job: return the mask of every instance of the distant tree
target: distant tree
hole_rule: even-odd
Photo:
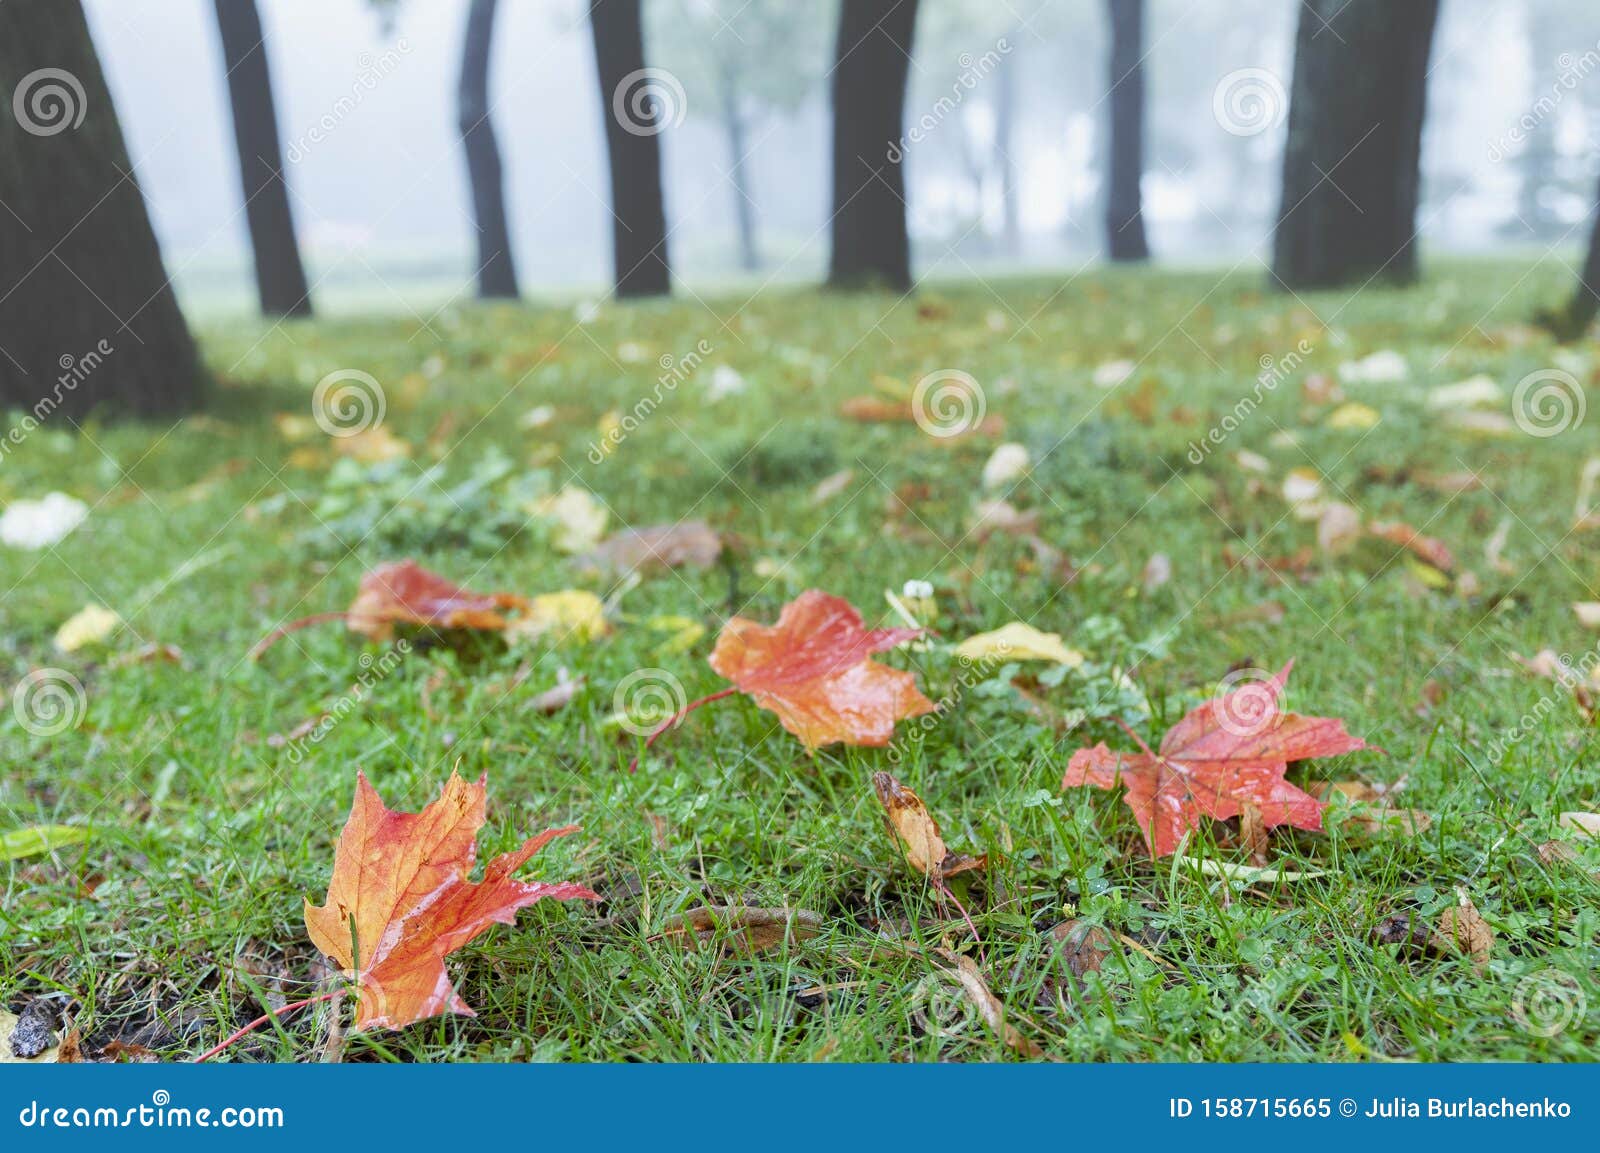
[[[284,162],[272,90],[265,38],[255,0],[215,0],[214,5],[230,98],[241,185],[252,248],[260,308],[266,316],[308,316],[312,310],[308,286],[299,251],[283,170]]]
[[[841,5],[832,78],[833,145],[832,245],[829,284],[838,288],[874,285],[903,290],[912,286],[901,146],[906,85],[917,15],[917,0],[846,0]]]
[[[1402,283],[1416,276],[1414,234],[1427,69],[1439,0],[1301,0],[1280,207],[1275,239],[1274,274],[1291,289],[1331,286],[1381,275]]]
[[[202,396],[203,383],[195,348],[167,276],[79,0],[5,0],[0,3],[0,92],[10,101],[0,118],[0,293],[0,406],[27,409],[40,421],[57,412],[72,419],[100,405],[139,415],[168,415],[191,409]]]
[[[670,118],[681,110],[673,108],[669,82],[646,69],[640,0],[590,0],[590,14],[609,163],[612,200],[615,293],[620,299],[670,293],[670,277],[658,134],[670,126]]]
[[[1141,186],[1145,153],[1143,47],[1144,0],[1107,0],[1110,34],[1108,78],[1109,176],[1106,204],[1107,252],[1112,262],[1138,262],[1150,257],[1143,223]]]
[[[464,37],[457,100],[458,124],[465,151],[477,236],[478,269],[477,273],[478,295],[483,298],[517,298],[519,293],[504,199],[501,157],[491,119],[488,78],[498,0],[470,0]]]
[[[1561,341],[1568,342],[1582,338],[1600,315],[1600,192],[1597,192],[1597,204],[1594,221],[1591,227],[1587,252],[1577,288],[1564,308],[1542,312],[1537,319]]]
[[[761,116],[792,112],[802,104],[826,66],[821,56],[827,6],[783,0],[678,0],[649,7],[652,52],[683,84],[690,97],[686,102],[689,116],[704,115],[717,121],[725,139],[741,267],[752,272],[761,266],[756,210],[748,167],[751,134]],[[704,91],[712,98],[704,103],[693,97]]]

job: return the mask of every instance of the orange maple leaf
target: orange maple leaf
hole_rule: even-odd
[[[352,811],[338,841],[327,900],[321,907],[305,903],[305,923],[312,942],[358,984],[359,997],[355,1028],[398,1027],[449,1011],[473,1016],[473,1010],[454,992],[444,959],[495,923],[513,924],[518,910],[541,899],[599,899],[592,891],[572,883],[545,884],[515,880],[511,875],[552,839],[577,831],[575,826],[545,831],[490,862],[480,883],[467,880],[474,861],[476,833],[485,822],[486,777],[470,785],[453,772],[438,798],[416,814],[390,811],[362,773],[358,775]]]
[[[1158,754],[1139,741],[1143,753],[1112,752],[1104,742],[1073,753],[1063,780],[1063,788],[1087,785],[1104,789],[1125,785],[1124,800],[1137,820],[1154,857],[1175,853],[1185,834],[1198,827],[1201,816],[1225,819],[1239,815],[1245,802],[1259,809],[1266,827],[1286,824],[1309,830],[1321,830],[1324,804],[1283,779],[1290,761],[1335,755],[1371,747],[1346,731],[1341,719],[1284,713],[1279,703],[1293,661],[1268,680],[1251,681],[1197,706],[1165,734]]]
[[[527,608],[527,598],[511,593],[476,594],[408,560],[381,564],[363,575],[354,602],[343,612],[320,613],[293,621],[271,632],[251,649],[250,658],[255,659],[285,634],[326,620],[344,619],[349,629],[379,641],[391,638],[398,623],[443,629],[504,630],[509,623],[502,611]]]
[[[914,675],[873,662],[869,657],[921,635],[922,629],[865,629],[860,613],[845,599],[811,588],[784,606],[776,626],[768,626],[737,616],[726,623],[709,660],[713,669],[733,682],[733,686],[683,706],[648,736],[646,750],[694,709],[739,692],[750,695],[758,705],[776,713],[784,727],[802,740],[809,752],[836,741],[861,746],[886,746],[897,720],[933,712],[936,706],[916,687]]]
[[[870,661],[870,655],[892,648],[921,634],[919,629],[864,629],[861,614],[847,601],[812,588],[785,606],[776,625],[770,627],[736,616],[724,628],[709,659],[712,668],[761,705],[777,714],[784,727],[803,741],[809,751],[836,742],[867,746],[887,745],[897,720],[932,712],[935,707],[916,686],[914,675]]]

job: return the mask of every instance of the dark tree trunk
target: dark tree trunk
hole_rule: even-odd
[[[1107,250],[1110,261],[1134,262],[1147,260],[1149,253],[1142,216],[1141,184],[1144,159],[1144,117],[1143,32],[1144,0],[1107,0],[1111,37],[1108,74],[1109,176],[1106,204]]]
[[[835,63],[832,76],[833,150],[832,246],[829,284],[836,287],[882,286],[906,291],[911,285],[909,243],[906,216],[902,136],[906,87],[918,0],[842,0],[840,11]]]
[[[754,208],[750,195],[746,170],[747,126],[740,100],[740,87],[736,69],[724,67],[720,79],[723,125],[729,152],[729,182],[733,192],[741,269],[753,272],[760,268]]]
[[[311,314],[309,291],[298,248],[283,170],[284,164],[262,28],[255,0],[215,0],[215,10],[229,91],[242,189],[252,247],[260,307],[266,316],[306,316]]]
[[[466,26],[458,91],[458,125],[465,151],[477,235],[478,295],[483,298],[517,298],[519,293],[504,202],[502,164],[491,118],[488,83],[494,24],[498,0],[471,0]]]
[[[1542,311],[1537,319],[1561,341],[1568,342],[1582,338],[1600,314],[1600,207],[1597,206],[1595,219],[1591,229],[1585,262],[1581,271],[1578,285],[1565,308]],[[1596,199],[1600,202],[1600,191]]]
[[[590,12],[609,161],[612,200],[615,291],[619,298],[667,294],[671,290],[658,134],[670,127],[674,109],[645,69],[640,0],[591,0]]]
[[[1017,80],[1015,73],[1017,66],[1013,50],[994,74],[995,94],[995,127],[993,163],[999,174],[1002,214],[1002,238],[1005,255],[1014,259],[1021,254],[1021,236],[1016,177],[1016,166],[1012,160],[1016,117]],[[1020,37],[1020,29],[1014,28],[1008,35],[1008,41],[1015,44]]]
[[[1379,276],[1405,283],[1417,275],[1414,240],[1427,67],[1438,6],[1438,0],[1303,0],[1299,18],[1283,176],[1283,191],[1275,239],[1274,274],[1289,289],[1326,287]]]
[[[76,0],[5,0],[0,3],[0,93],[8,101],[0,120],[0,339],[0,407],[28,409],[38,421],[57,411],[70,419],[100,405],[139,415],[171,415],[194,407],[203,392],[196,351],[167,277],[81,6]]]

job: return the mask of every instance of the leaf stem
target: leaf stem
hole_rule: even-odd
[[[1158,755],[1150,749],[1146,743],[1122,718],[1118,717],[1115,722],[1137,743],[1144,753],[1155,759],[1160,759]]]
[[[342,995],[346,990],[341,987],[287,1005],[259,1017],[237,1030],[222,1042],[195,1059],[194,1063],[204,1063],[274,1018],[311,1005],[329,1000]]]
[[[342,610],[315,614],[292,621],[278,627],[264,637],[253,646],[247,655],[247,659],[254,661],[259,659],[263,653],[285,635],[312,625],[323,623],[330,620],[347,618],[348,614]]]
[[[628,769],[630,774],[636,772],[640,759],[664,733],[675,727],[691,712],[701,707],[739,692],[737,686],[730,686],[724,689],[689,703],[662,723],[647,737],[644,748],[639,755],[631,760]]]

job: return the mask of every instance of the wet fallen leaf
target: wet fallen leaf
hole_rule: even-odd
[[[939,953],[954,966],[952,972],[959,982],[966,997],[990,1029],[1010,1049],[1022,1056],[1033,1059],[1042,1058],[1044,1053],[1040,1046],[1007,1021],[1004,1006],[990,989],[980,970],[971,958],[940,948]]]
[[[1359,512],[1353,507],[1340,501],[1330,501],[1323,507],[1318,520],[1317,532],[1318,544],[1328,556],[1339,556],[1349,551],[1359,540],[1362,534],[1362,524]]]
[[[654,568],[674,568],[684,566],[704,570],[715,563],[722,551],[723,543],[719,534],[703,521],[696,520],[624,530],[612,535],[582,558],[581,566],[618,574]]]
[[[986,856],[973,857],[949,851],[942,838],[938,825],[918,795],[885,771],[873,774],[874,791],[885,812],[888,824],[911,867],[936,882],[960,873],[986,867]]]
[[[958,656],[972,662],[995,661],[1051,661],[1074,667],[1082,665],[1085,659],[1082,653],[1066,647],[1059,634],[1044,632],[1026,623],[1014,621],[992,631],[971,636],[957,645],[954,650]]]
[[[1347,808],[1342,814],[1344,823],[1370,833],[1399,832],[1409,835],[1419,835],[1431,828],[1432,816],[1426,811],[1395,808],[1390,805],[1387,792],[1380,791],[1364,781],[1347,780],[1332,782],[1316,782],[1309,786],[1307,791],[1325,801],[1338,796]]]
[[[58,825],[35,825],[12,830],[0,834],[0,861],[13,861],[54,851],[58,849],[85,843],[90,838],[90,829],[80,826]]]
[[[262,639],[251,651],[250,657],[257,658],[285,634],[324,620],[343,618],[348,629],[379,641],[391,638],[398,624],[445,629],[503,631],[509,623],[504,611],[527,607],[527,598],[508,593],[478,594],[457,585],[409,560],[382,564],[363,575],[354,601],[346,612],[315,615],[285,624]]]
[[[1198,827],[1202,816],[1224,819],[1238,816],[1245,801],[1256,805],[1267,828],[1283,824],[1311,830],[1322,829],[1322,803],[1284,780],[1288,762],[1367,749],[1365,742],[1347,733],[1341,719],[1285,713],[1279,703],[1292,663],[1266,681],[1248,681],[1195,707],[1164,736],[1159,754],[1142,745],[1140,754],[1113,753],[1105,743],[1075,751],[1069,762],[1062,787],[1092,786],[1109,790],[1124,785],[1124,796],[1154,856],[1174,854],[1186,833]]]
[[[1195,869],[1205,875],[1223,879],[1243,881],[1247,884],[1285,882],[1293,882],[1325,876],[1325,871],[1295,871],[1218,861],[1207,858],[1194,858],[1180,855],[1174,858],[1178,863]]]
[[[358,774],[354,805],[337,845],[328,896],[322,907],[305,903],[305,923],[312,942],[357,983],[360,996],[354,1028],[399,1027],[446,1012],[474,1015],[452,986],[443,960],[495,923],[511,924],[518,910],[541,899],[598,899],[594,893],[576,884],[521,882],[511,875],[552,839],[576,831],[575,826],[545,831],[487,864],[482,882],[467,881],[475,855],[476,834],[485,821],[486,778],[469,785],[453,772],[438,798],[418,814],[389,811],[363,774]]]
[[[1077,920],[1068,920],[1053,926],[1050,932],[1057,954],[1074,977],[1080,977],[1089,972],[1099,972],[1106,959],[1113,951],[1112,938],[1102,928]]]
[[[1600,813],[1596,813],[1576,811],[1567,811],[1559,814],[1558,821],[1558,828],[1575,830],[1591,837],[1600,837]]]
[[[1425,563],[1446,574],[1454,570],[1455,564],[1453,553],[1438,539],[1424,535],[1404,521],[1371,522],[1368,527],[1369,534],[1408,550]]]
[[[1242,848],[1246,851],[1253,866],[1264,867],[1270,858],[1270,833],[1264,822],[1260,811],[1253,803],[1243,802],[1240,813],[1239,841]]]
[[[1496,940],[1495,933],[1464,893],[1459,896],[1457,905],[1443,911],[1438,918],[1431,940],[1435,948],[1442,952],[1455,952],[1469,957],[1480,974],[1487,969]]]
[[[120,615],[102,605],[92,603],[87,605],[61,624],[54,635],[53,645],[59,652],[70,653],[86,647],[104,643],[122,623]]]
[[[837,742],[866,746],[887,745],[896,721],[934,711],[934,705],[918,689],[912,674],[873,662],[870,657],[921,635],[918,629],[865,629],[859,612],[845,600],[812,588],[784,606],[776,625],[768,626],[737,616],[727,622],[709,659],[711,667],[759,705],[775,713],[785,728],[801,739],[808,751]]]
[[[587,642],[605,636],[611,628],[605,617],[603,602],[594,593],[584,590],[563,590],[558,592],[537,595],[528,600],[521,614],[505,626],[504,633],[509,640],[548,638],[558,644],[569,642]]]
[[[553,523],[552,542],[559,551],[571,554],[585,553],[596,548],[602,537],[609,518],[608,511],[585,489],[575,486],[568,486],[555,495],[544,498],[535,505],[535,512]]]
[[[760,952],[813,937],[820,933],[823,923],[821,915],[808,910],[786,907],[705,906],[666,919],[659,936],[688,948],[698,948],[720,940],[730,951],[744,953]]]

